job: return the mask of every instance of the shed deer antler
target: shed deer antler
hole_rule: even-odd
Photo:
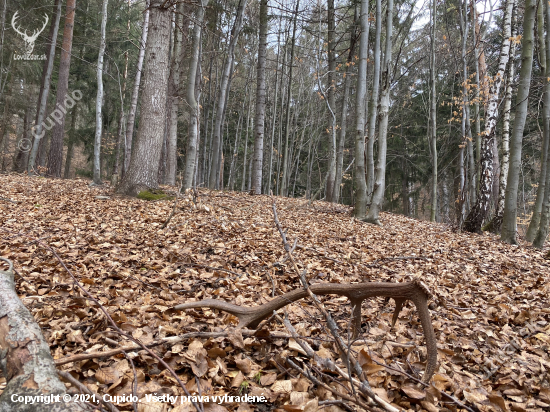
[[[333,294],[345,296],[350,300],[353,309],[352,314],[352,324],[355,336],[360,331],[361,321],[361,304],[365,298],[380,296],[391,298],[395,300],[396,306],[392,321],[393,326],[405,301],[412,300],[418,311],[426,340],[427,352],[427,361],[425,371],[422,380],[427,383],[434,374],[437,364],[437,351],[436,340],[429,312],[427,301],[431,294],[426,285],[421,280],[416,279],[410,282],[398,283],[369,283],[345,284],[321,283],[310,285],[309,289],[316,295],[326,295]],[[300,288],[285,294],[257,307],[244,307],[213,299],[209,299],[177,305],[173,309],[180,310],[205,307],[224,311],[238,317],[240,329],[246,327],[256,328],[260,322],[270,316],[273,312],[291,303],[308,296],[307,290]]]
[[[24,32],[20,30],[20,26],[17,28],[16,23],[18,16],[18,11],[16,11],[13,16],[11,21],[13,29],[22,36],[25,43],[25,55],[31,55],[34,48],[34,44],[38,36],[45,28],[49,20],[47,14],[45,14],[45,20],[42,28],[34,30],[32,35],[28,35],[26,29]]]

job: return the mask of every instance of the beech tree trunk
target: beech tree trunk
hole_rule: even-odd
[[[252,191],[256,194],[261,194],[262,188],[263,154],[264,150],[265,116],[266,92],[266,65],[267,43],[268,17],[268,0],[260,0],[259,37],[257,71],[256,109],[255,118],[255,135],[253,161],[252,180]]]
[[[199,106],[196,91],[197,74],[201,56],[201,49],[200,45],[202,36],[202,27],[204,19],[205,9],[208,4],[209,0],[202,0],[201,4],[197,9],[194,21],[192,55],[189,65],[189,69],[187,91],[187,103],[189,107],[189,123],[183,185],[184,190],[192,186],[197,162],[198,142],[200,120],[199,113]]]
[[[374,54],[374,62],[373,85],[370,107],[370,117],[368,121],[368,136],[366,152],[366,203],[371,203],[374,187],[374,180],[375,176],[374,167],[374,145],[376,125],[376,121],[378,113],[378,102],[380,82],[381,46],[381,31],[382,11],[381,0],[376,0],[376,21],[375,19],[376,28]]]
[[[355,137],[355,174],[354,178],[356,190],[355,199],[354,216],[359,219],[364,219],[366,215],[367,192],[367,188],[365,176],[365,113],[367,78],[368,40],[369,30],[369,0],[361,0],[360,21],[361,32],[359,42],[358,69],[356,91],[356,114]]]
[[[162,6],[166,3],[162,0],[151,0],[149,35],[146,50],[140,126],[136,138],[136,143],[131,158],[129,167],[117,190],[118,193],[135,196],[141,191],[158,188],[158,168],[163,142],[166,114],[166,98],[170,63],[169,56],[169,44],[166,40],[170,37],[171,10]]]
[[[39,94],[35,125],[32,129],[34,138],[27,166],[27,170],[29,174],[34,172],[35,163],[37,156],[41,140],[45,133],[43,126],[51,83],[51,78],[55,57],[55,50],[57,39],[60,21],[62,6],[62,0],[57,0],[54,6],[55,12],[55,18],[51,23],[49,36],[50,42],[47,59],[44,63],[42,82]]]
[[[481,233],[482,224],[486,220],[488,215],[493,188],[493,180],[495,173],[493,162],[493,149],[496,137],[496,125],[498,118],[498,109],[500,89],[503,81],[510,54],[511,22],[513,7],[513,0],[506,0],[503,24],[503,41],[501,47],[498,69],[496,74],[491,84],[488,106],[486,116],[485,128],[482,139],[481,160],[479,191],[476,201],[469,213],[464,225],[464,229],[470,232]]]
[[[63,144],[66,107],[65,101],[67,96],[70,65],[76,5],[76,0],[67,0],[65,24],[63,38],[59,69],[56,99],[56,109],[51,113],[52,117],[56,112],[56,122],[53,128],[48,159],[48,169],[47,174],[53,177],[61,178],[61,173],[63,158]]]
[[[226,104],[226,97],[229,90],[230,77],[232,69],[234,56],[234,51],[242,26],[244,10],[248,0],[239,0],[239,3],[233,27],[231,31],[229,45],[227,51],[227,55],[221,81],[220,90],[218,97],[218,104],[215,121],[212,146],[212,153],[211,170],[209,178],[209,189],[217,189],[219,186],[219,180],[221,164],[222,143],[222,139],[221,135],[223,118]]]
[[[101,142],[103,121],[102,114],[103,98],[104,94],[103,85],[103,72],[104,56],[106,45],[106,32],[107,14],[108,0],[103,0],[102,9],[101,34],[97,68],[97,85],[96,108],[96,123],[94,147],[93,178],[93,182],[98,185],[102,185],[101,176]]]
[[[542,249],[547,238],[550,225],[550,168],[547,164],[546,171],[545,182],[546,180],[543,202],[541,210],[539,225],[536,235],[533,241],[533,246]],[[543,115],[544,119],[544,127],[545,139],[547,139],[547,162],[550,157],[550,145],[548,141],[550,137],[550,81],[546,80],[544,102],[544,111]],[[546,72],[550,71],[550,34],[547,28],[546,35]],[[546,15],[547,27],[550,27],[550,7],[547,2],[543,2]],[[538,35],[542,36],[542,32]]]
[[[330,131],[330,138],[329,145],[330,149],[329,158],[329,167],[327,172],[326,187],[326,201],[331,202],[335,202],[335,191],[337,190],[335,186],[336,174],[336,153],[337,149],[336,134],[336,123],[335,84],[336,64],[334,46],[335,24],[335,15],[334,0],[327,0],[327,17],[328,27],[327,40],[328,70],[327,77],[328,87],[326,103],[331,121],[328,128]]]
[[[59,380],[53,359],[48,345],[44,338],[40,329],[33,316],[20,300],[15,290],[14,275],[11,267],[6,271],[0,269],[0,365],[7,384],[0,398],[0,412],[10,412],[16,410],[20,412],[49,412],[72,411],[84,411],[83,403],[63,401],[63,396],[66,392],[65,385]],[[39,396],[49,397],[53,395],[56,401],[49,404],[38,401],[34,403],[21,401],[16,403],[12,402],[12,397]],[[0,261],[8,261],[0,257]]]
[[[365,220],[370,223],[381,225],[379,218],[379,214],[382,208],[384,200],[387,144],[387,137],[389,116],[390,92],[392,77],[392,40],[393,18],[393,0],[388,0],[386,15],[386,39],[383,69],[381,81],[381,89],[379,119],[378,150],[378,155],[375,176],[374,190],[371,204]]]
[[[501,235],[501,240],[508,243],[515,244],[516,240],[517,224],[516,220],[517,216],[517,197],[519,182],[521,163],[522,144],[524,127],[527,115],[528,104],[532,70],[534,41],[534,25],[536,6],[536,0],[526,0],[525,7],[523,27],[522,48],[522,63],[520,73],[517,96],[517,103],[513,130],[510,142],[510,166],[508,174]]]
[[[125,174],[128,169],[130,162],[132,150],[133,134],[138,101],[139,91],[141,79],[144,58],[146,49],[150,17],[149,0],[147,0],[143,23],[141,39],[136,72],[132,94],[130,107],[127,121],[123,169],[123,174]]]
[[[431,11],[430,10],[432,22],[430,33],[430,84],[431,88],[430,103],[430,123],[429,127],[430,131],[430,149],[432,160],[432,197],[430,219],[434,223],[436,220],[437,213],[438,183],[438,164],[437,139],[436,104],[437,106],[435,63],[435,40],[437,0],[432,0]]]

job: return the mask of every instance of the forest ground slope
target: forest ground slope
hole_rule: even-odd
[[[208,309],[174,312],[169,309],[177,304],[211,297],[244,306],[258,305],[301,286],[287,259],[273,218],[271,197],[202,190],[198,199],[191,193],[180,196],[176,212],[165,229],[161,227],[172,211],[174,200],[148,201],[112,196],[108,187],[90,188],[85,180],[54,180],[2,174],[0,184],[0,256],[13,260],[17,273],[17,292],[40,324],[56,360],[79,353],[113,349],[115,342],[129,344],[111,331],[100,311],[86,300],[52,253],[36,242],[37,238],[52,247],[84,287],[105,307],[120,327],[146,343],[158,338],[196,331],[223,331],[236,325],[234,316]],[[550,262],[542,252],[523,244],[516,246],[501,243],[496,236],[453,232],[449,226],[382,213],[383,228],[355,221],[348,207],[321,202],[309,206],[305,199],[276,198],[278,216],[291,244],[298,240],[293,255],[311,282],[403,282],[419,276],[434,294],[430,307],[439,350],[439,368],[433,379],[434,385],[479,410],[541,411],[550,409]],[[267,393],[269,402],[254,408],[267,411],[286,404],[286,410],[302,410],[309,400],[328,401],[333,395],[285,368],[283,357],[296,352],[296,345],[284,338],[268,339],[253,336],[237,341],[234,337],[202,338],[154,349],[176,370],[190,391],[196,390],[196,375],[203,394]],[[367,369],[369,383],[376,391],[401,408],[415,410],[456,410],[456,405],[413,387],[414,382],[404,375],[375,365],[374,361],[404,369],[408,374],[420,376],[427,351],[413,304],[405,306],[394,329],[390,327],[394,301],[376,297],[363,303],[363,336],[353,348],[369,350],[373,362]],[[133,371],[126,358],[119,356],[75,362],[60,366],[96,392],[114,394],[132,394]],[[154,358],[140,351],[134,358],[138,379],[138,397],[154,392],[183,395],[176,382]],[[338,359],[313,307],[306,300],[287,306],[290,319],[299,333],[318,341],[318,349]],[[345,297],[327,296],[322,299],[346,333],[349,325],[349,305]],[[253,410],[243,404],[211,405],[204,410]],[[275,320],[267,328],[287,332],[283,325]],[[341,405],[327,405],[323,410],[343,410]],[[132,410],[132,404],[119,404],[121,410]]]

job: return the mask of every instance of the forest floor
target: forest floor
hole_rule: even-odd
[[[83,287],[105,307],[120,328],[145,343],[190,332],[222,332],[219,337],[199,337],[152,349],[176,371],[191,393],[206,395],[266,395],[267,403],[207,403],[205,412],[254,410],[323,411],[358,410],[354,404],[330,404],[335,395],[285,366],[285,356],[293,355],[309,364],[280,321],[274,320],[266,328],[280,333],[274,337],[243,335],[237,330],[235,316],[209,309],[170,311],[177,304],[211,297],[244,306],[255,306],[301,286],[288,260],[273,218],[271,197],[202,190],[197,200],[192,193],[180,195],[176,212],[166,228],[161,228],[174,207],[173,199],[153,202],[114,196],[107,187],[89,187],[85,180],[55,180],[14,175],[0,175],[0,255],[15,262],[18,294],[40,325],[58,365],[65,357],[131,345],[114,332],[97,306],[88,300],[46,245],[52,247]],[[298,240],[293,255],[311,283],[402,282],[420,276],[434,295],[430,311],[437,338],[439,366],[432,382],[437,390],[421,390],[408,375],[377,365],[383,363],[420,378],[426,355],[425,343],[414,305],[406,304],[394,329],[390,325],[395,302],[386,298],[367,299],[363,305],[363,336],[352,348],[370,356],[362,365],[375,392],[402,410],[454,411],[461,408],[438,395],[438,390],[447,392],[476,411],[550,411],[550,263],[540,251],[523,244],[512,246],[500,242],[496,236],[454,232],[449,226],[383,213],[381,228],[352,219],[350,208],[340,205],[276,197],[278,216],[291,244]],[[183,389],[155,358],[142,351],[131,352],[136,371],[122,354],[59,365],[95,392],[114,395],[131,394],[135,376],[138,382],[137,397],[152,393],[183,395]],[[285,307],[298,333],[319,344],[314,349],[335,360],[339,358],[314,306],[306,299]],[[321,298],[345,334],[348,329],[350,308],[346,297],[326,296]],[[141,412],[171,410],[168,402],[140,406]],[[348,393],[348,386],[338,384],[339,376],[324,374],[330,387]],[[194,410],[190,403],[176,407],[175,412]],[[118,403],[119,410],[133,410],[133,403]]]

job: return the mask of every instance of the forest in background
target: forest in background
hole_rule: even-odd
[[[278,2],[238,0],[165,1],[73,0],[37,3],[3,0],[1,12],[0,101],[0,143],[2,171],[37,173],[54,177],[87,176],[97,184],[109,179],[118,192],[133,195],[165,185],[248,191],[319,199],[353,205],[356,218],[378,224],[381,210],[457,225],[466,231],[499,230],[503,240],[514,244],[518,227],[522,236],[542,248],[550,221],[550,195],[547,163],[550,131],[550,65],[549,10],[544,1],[408,1]]]

